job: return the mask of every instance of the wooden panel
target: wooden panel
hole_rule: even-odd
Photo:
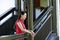
[[[34,0],[34,2],[35,8],[39,8],[40,4],[40,0]]]

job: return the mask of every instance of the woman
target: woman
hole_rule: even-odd
[[[25,20],[27,15],[26,12],[21,12],[19,19],[17,19],[16,24],[16,34],[22,34],[26,32],[27,33],[31,34],[32,38],[34,36],[34,32],[26,29],[24,22],[24,20]],[[21,39],[19,40],[23,40],[25,39]]]

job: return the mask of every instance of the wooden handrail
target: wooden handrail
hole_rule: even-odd
[[[28,35],[26,33],[24,34],[14,35],[10,35],[0,36],[0,40],[14,40],[20,38],[27,38]]]

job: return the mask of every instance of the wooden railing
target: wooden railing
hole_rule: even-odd
[[[27,38],[29,36],[26,34],[21,34],[19,35],[12,35],[0,36],[0,40],[14,40],[22,38]]]

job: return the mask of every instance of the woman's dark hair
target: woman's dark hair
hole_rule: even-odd
[[[23,12],[20,12],[19,16],[18,14],[18,19],[20,19],[21,15],[23,15],[28,12],[24,11],[21,11]]]

